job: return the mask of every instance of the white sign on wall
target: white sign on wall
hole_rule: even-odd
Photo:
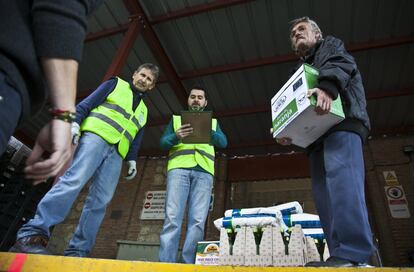
[[[164,220],[165,214],[164,208],[165,204],[165,200],[166,192],[165,190],[163,191],[147,191],[143,202],[143,206],[140,218],[142,220]]]
[[[403,188],[400,184],[395,186],[384,186],[385,192],[388,200],[388,204],[391,214],[392,218],[410,218],[410,212],[408,208],[408,202],[407,202]]]

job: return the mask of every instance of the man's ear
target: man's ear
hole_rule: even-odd
[[[321,33],[317,32],[319,33],[316,33],[316,39],[318,42],[321,38]]]
[[[157,82],[153,82],[149,88],[149,90],[151,90],[155,87],[156,83]]]

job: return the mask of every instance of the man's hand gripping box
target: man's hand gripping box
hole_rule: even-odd
[[[305,148],[316,140],[332,127],[340,122],[345,118],[340,97],[340,96],[332,102],[331,109],[328,114],[318,115],[315,111],[317,100],[316,96],[307,97],[308,90],[314,88],[317,84],[318,71],[309,65],[303,64],[276,94],[271,100],[273,138],[280,138],[287,137],[292,139],[292,143],[298,146]]]

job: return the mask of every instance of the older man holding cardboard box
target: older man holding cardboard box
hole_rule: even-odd
[[[345,49],[343,43],[339,39],[329,36],[323,39],[321,30],[315,22],[307,17],[303,17],[292,21],[290,32],[292,48],[301,59],[300,67],[294,75],[287,90],[294,99],[285,106],[280,106],[284,102],[280,98],[282,94],[278,93],[272,102],[272,113],[278,107],[283,107],[281,116],[276,115],[273,121],[274,134],[279,144],[286,145],[293,143],[308,148],[311,166],[312,186],[314,198],[324,232],[326,236],[331,257],[325,262],[310,262],[307,266],[353,267],[364,266],[375,249],[372,240],[372,236],[367,214],[364,190],[364,167],[362,145],[369,133],[370,125],[366,109],[366,101],[360,73],[353,58]],[[307,142],[300,138],[304,136],[310,136],[315,130],[320,130],[316,140],[304,137]],[[296,128],[294,124],[295,120],[290,120],[291,124],[284,125],[292,115],[296,121]],[[306,73],[313,74],[314,81],[310,80]],[[305,111],[311,108],[316,112],[316,115]],[[302,92],[305,87],[307,94],[301,95],[295,94]],[[308,64],[312,66],[318,70],[317,75]],[[307,120],[299,121],[306,114]],[[278,131],[281,126],[285,134]],[[340,109],[341,104],[343,108],[343,115]],[[302,103],[306,109],[301,110]]]

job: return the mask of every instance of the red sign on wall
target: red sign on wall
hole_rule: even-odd
[[[143,210],[142,208],[140,219],[143,220],[164,220],[165,214],[164,208],[165,204],[165,197],[166,191],[147,191],[143,202]]]
[[[408,208],[408,203],[405,197],[405,194],[402,186],[400,185],[396,185],[394,186],[386,186],[384,187],[390,211],[393,218],[410,218],[410,212]]]

